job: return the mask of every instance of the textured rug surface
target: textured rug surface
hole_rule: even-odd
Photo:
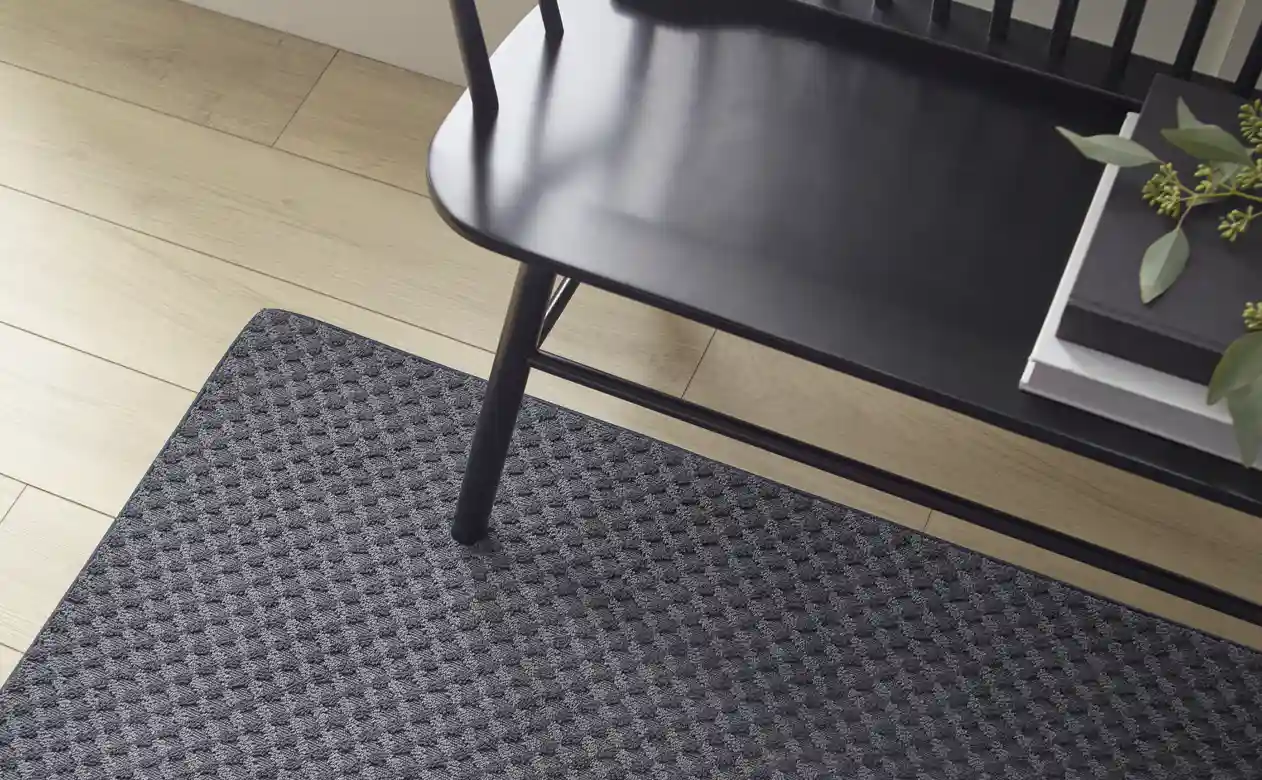
[[[1218,780],[1262,777],[1262,656],[1253,652],[556,407],[532,400],[522,414],[489,541],[468,550],[450,540],[448,527],[483,382],[291,313],[260,313],[235,343],[0,697],[0,776],[6,780],[442,778],[1072,778]]]

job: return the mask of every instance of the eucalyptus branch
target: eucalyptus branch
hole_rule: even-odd
[[[1250,194],[1233,188],[1223,191],[1197,192],[1179,182],[1178,187],[1189,196],[1182,201],[1186,203],[1200,205],[1194,201],[1206,201],[1211,198],[1218,199],[1232,197],[1239,197],[1246,200],[1262,203],[1262,196]]]
[[[1253,195],[1236,190],[1232,190],[1222,195],[1225,197],[1239,197],[1250,201],[1262,203],[1262,196]]]

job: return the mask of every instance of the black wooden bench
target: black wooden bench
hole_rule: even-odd
[[[1169,66],[1131,53],[1146,3],[1128,0],[1112,47],[1071,37],[1077,0],[1062,0],[1052,30],[1012,20],[1012,0],[996,2],[993,13],[943,0],[559,0],[544,0],[489,58],[472,0],[451,0],[470,86],[436,135],[429,158],[430,192],[448,224],[471,241],[522,262],[466,472],[453,532],[465,544],[483,537],[528,373],[540,369],[753,444],[1261,625],[1262,606],[1181,575],[548,353],[544,341],[579,283],[597,286],[1254,515],[1262,515],[1262,479],[1233,463],[1019,391],[1017,384],[1101,172],[1053,133],[1057,124],[1085,133],[1115,132],[1158,72],[1212,82],[1192,71],[1216,3],[1197,0],[1175,62]],[[1250,94],[1262,70],[1262,37],[1258,38],[1235,88]]]

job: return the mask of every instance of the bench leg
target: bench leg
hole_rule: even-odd
[[[477,422],[452,526],[452,536],[458,543],[470,545],[485,537],[500,478],[522,401],[530,369],[529,360],[537,349],[539,336],[556,274],[537,265],[521,264],[501,334],[486,393]]]

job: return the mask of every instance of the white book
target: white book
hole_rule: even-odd
[[[1228,412],[1223,403],[1211,407],[1206,404],[1207,387],[1120,358],[1059,339],[1056,335],[1074,283],[1082,266],[1119,170],[1110,164],[1104,172],[1019,385],[1022,389],[1221,457],[1236,460],[1240,459]],[[1138,114],[1130,113],[1120,133],[1129,138],[1138,120]]]

